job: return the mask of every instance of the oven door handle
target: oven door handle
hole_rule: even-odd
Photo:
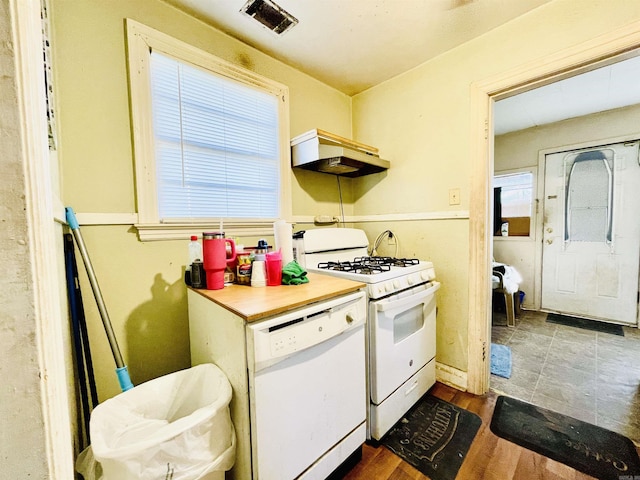
[[[381,312],[401,308],[406,306],[419,304],[421,300],[435,293],[440,287],[440,282],[432,281],[430,287],[415,294],[393,301],[385,301],[376,303],[376,310]]]

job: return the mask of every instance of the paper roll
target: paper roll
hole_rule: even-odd
[[[274,221],[274,229],[275,249],[276,251],[280,250],[282,254],[282,263],[283,267],[292,261],[293,261],[293,250],[292,225],[283,220]]]

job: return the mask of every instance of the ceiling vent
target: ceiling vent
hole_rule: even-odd
[[[263,26],[279,35],[283,34],[297,24],[298,20],[290,14],[270,0],[249,0],[240,11],[260,22]]]

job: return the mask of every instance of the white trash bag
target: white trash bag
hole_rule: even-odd
[[[102,469],[99,463],[95,459],[91,447],[89,446],[80,453],[76,460],[75,467],[77,472],[81,474],[84,480],[102,480]]]
[[[228,379],[218,367],[212,364],[203,364],[149,381],[102,403],[93,410],[90,421],[91,446],[94,456],[102,468],[102,480],[142,480],[149,479],[194,480],[208,477],[211,472],[223,472],[231,468],[235,460],[235,433],[230,417],[229,408],[232,392]]]

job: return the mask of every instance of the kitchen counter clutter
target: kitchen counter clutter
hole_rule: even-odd
[[[283,285],[275,287],[253,288],[235,284],[227,286],[220,290],[190,289],[203,296],[237,315],[247,322],[252,322],[282,313],[286,311],[316,302],[355,291],[364,287],[364,283],[342,279],[338,279],[327,275],[315,273],[308,273],[309,283],[298,285]]]
[[[219,290],[188,289],[189,327],[192,366],[212,362],[225,373],[232,387],[231,416],[237,439],[235,465],[226,475],[233,480],[318,480],[327,478],[338,466],[358,458],[366,438],[367,389],[366,383],[365,329],[367,306],[364,283],[313,272],[308,274],[309,283],[255,288],[234,284]]]

